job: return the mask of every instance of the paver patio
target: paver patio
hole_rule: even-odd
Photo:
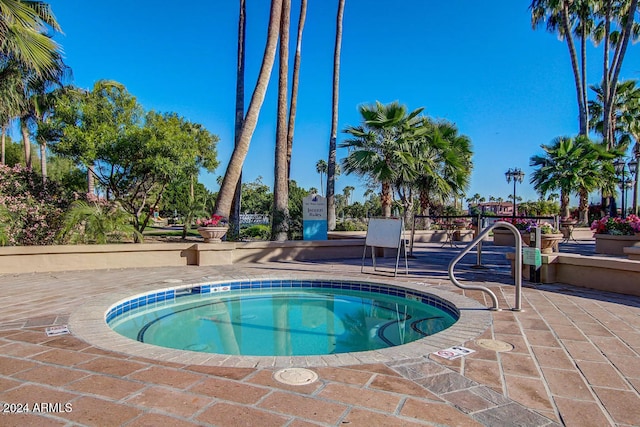
[[[292,273],[313,277],[330,271],[337,276],[381,279],[381,275],[360,274],[360,260],[337,260],[317,262],[288,262],[212,267],[178,267],[154,269],[104,270],[14,275],[0,275],[0,402],[6,402],[0,417],[1,426],[105,426],[270,425],[302,426],[321,425],[479,425],[568,426],[640,425],[640,298],[578,288],[561,284],[543,285],[526,284],[522,297],[524,312],[492,311],[492,325],[475,339],[459,343],[477,351],[452,362],[427,353],[419,357],[382,361],[367,360],[341,366],[313,366],[320,380],[303,386],[288,386],[272,379],[277,367],[257,365],[250,359],[230,358],[223,363],[207,364],[160,360],[127,354],[82,340],[73,334],[47,338],[44,329],[51,325],[68,324],[70,316],[95,299],[125,292],[131,288],[156,289],[164,280],[179,279],[186,283],[202,281],[202,277],[231,278],[243,273],[270,276]],[[487,304],[486,296],[478,291],[464,292],[450,284],[445,268],[457,249],[425,244],[415,247],[409,275],[395,279],[433,290],[447,290]],[[458,276],[464,282],[484,283],[498,295],[502,308],[514,304],[514,290],[502,249],[486,245],[484,253],[487,270],[472,269],[476,255],[467,255],[459,267]],[[477,345],[476,339],[502,340],[513,345],[513,351],[498,352]],[[30,413],[11,413],[18,408],[7,404],[30,404]]]

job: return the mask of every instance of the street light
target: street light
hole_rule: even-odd
[[[513,216],[515,219],[517,209],[516,200],[516,183],[521,183],[525,175],[519,168],[510,168],[505,174],[506,179],[509,184],[513,179]]]
[[[633,188],[636,178],[638,162],[637,160],[633,159],[627,162],[622,158],[618,158],[613,163],[616,175],[619,177],[618,182],[621,190],[622,208],[622,218],[626,218],[626,194],[628,188]],[[627,167],[629,172],[628,171],[629,178],[627,175]],[[635,206],[633,206],[633,210],[635,211]]]

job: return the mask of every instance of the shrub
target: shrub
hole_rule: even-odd
[[[98,244],[115,243],[134,237],[135,241],[142,241],[142,236],[132,224],[133,216],[122,209],[118,203],[99,199],[90,201],[80,200],[75,201],[65,216],[64,226],[60,234],[60,239],[75,244]]]
[[[249,238],[259,240],[269,240],[271,231],[269,225],[260,224],[256,224],[244,229],[240,233],[241,237],[245,238]]]
[[[51,182],[43,184],[41,176],[19,165],[10,168],[4,165],[0,165],[0,206],[4,207],[0,211],[0,245],[44,245],[56,243],[56,237],[63,224],[64,210],[69,206],[69,200],[59,186]]]
[[[336,224],[335,231],[367,231],[367,226],[364,222],[351,220],[346,220]]]

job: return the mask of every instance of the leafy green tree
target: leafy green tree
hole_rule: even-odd
[[[242,202],[241,204],[243,213],[250,214],[257,214],[270,215],[273,201],[273,195],[270,190],[270,188],[262,182],[262,177],[258,176],[254,182],[242,183]]]
[[[143,116],[143,110],[121,84],[100,81],[91,93],[71,94],[61,101],[52,121],[59,131],[59,138],[54,147],[57,152],[71,158],[87,167],[94,166],[94,174],[101,187],[106,191],[107,199],[119,201],[124,209],[133,215],[135,229],[141,233],[148,223],[152,212],[156,211],[164,191],[170,182],[196,175],[201,167],[213,170],[217,165],[215,145],[218,139],[199,124],[191,123],[174,113],[161,114],[152,111]]]

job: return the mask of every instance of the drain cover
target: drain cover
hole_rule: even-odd
[[[511,344],[503,341],[488,339],[479,339],[474,342],[478,345],[486,349],[492,350],[498,352],[507,352],[513,350],[514,346]]]
[[[162,281],[165,283],[182,283],[182,280],[180,279],[166,279]]]
[[[287,369],[282,369],[274,373],[274,379],[282,383],[289,385],[302,385],[309,384],[314,382],[318,379],[318,375],[315,372],[308,369],[300,368],[285,368]]]

